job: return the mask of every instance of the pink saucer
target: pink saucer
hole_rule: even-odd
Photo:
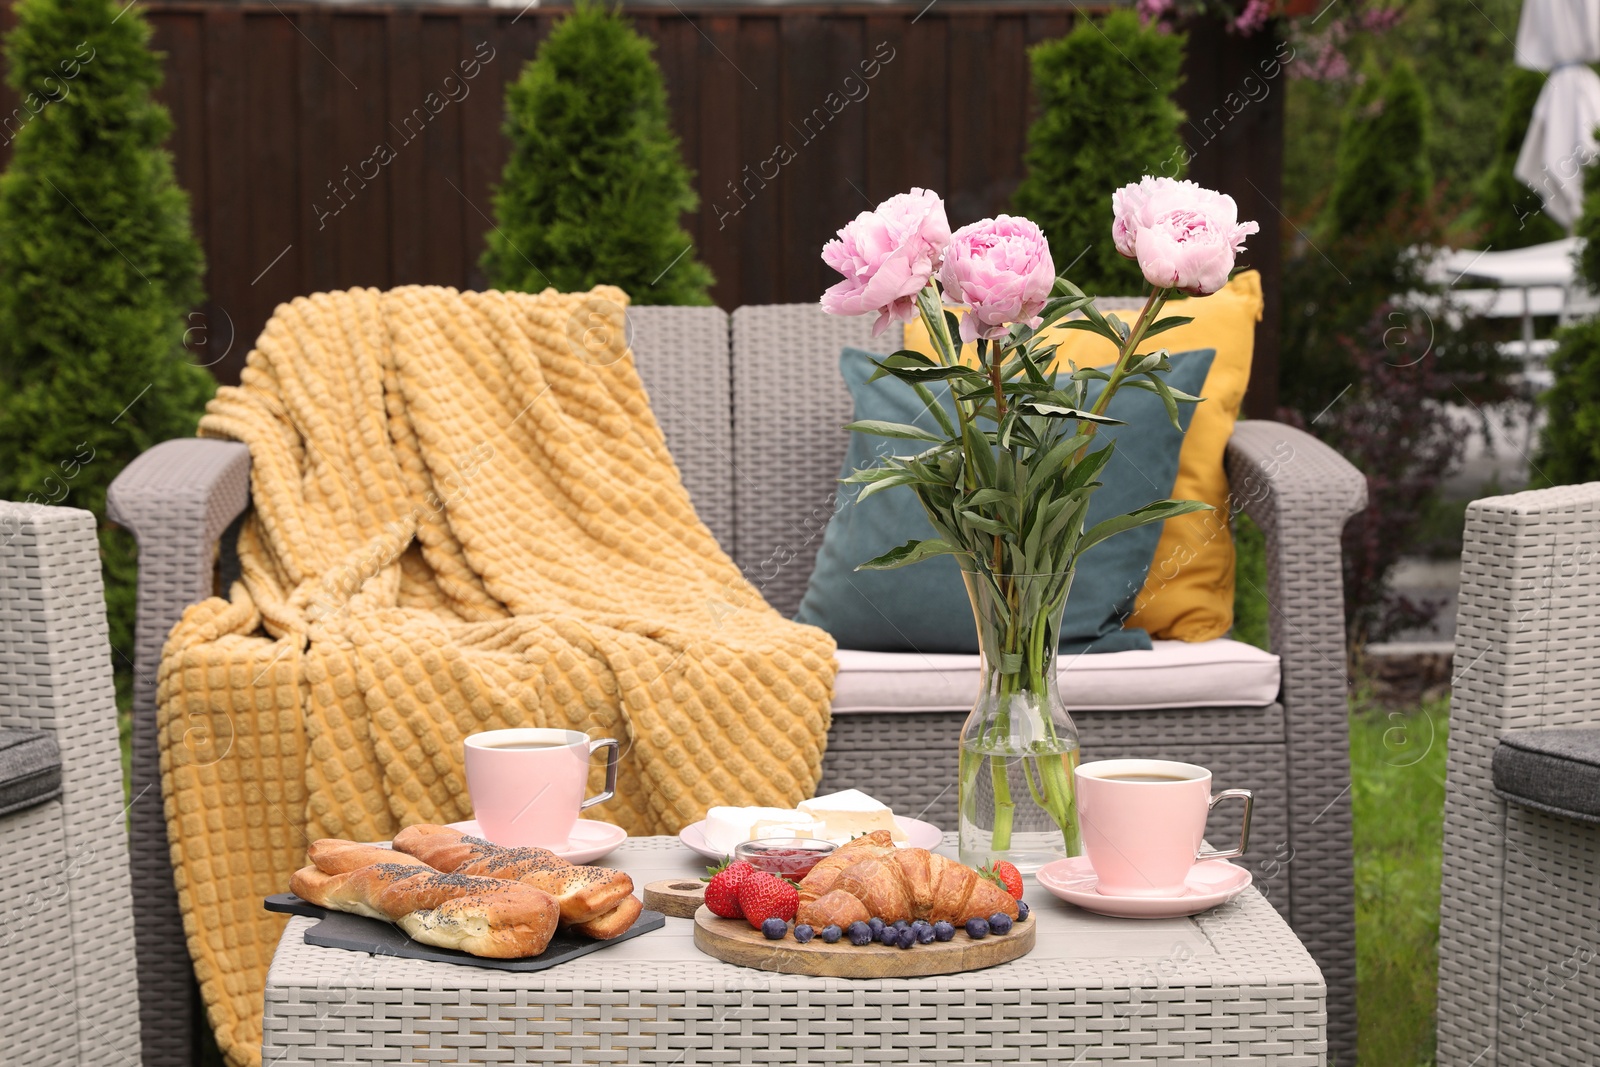
[[[1138,897],[1101,895],[1097,890],[1098,879],[1086,856],[1057,860],[1042,867],[1036,874],[1039,884],[1055,896],[1085,910],[1111,916],[1130,918],[1172,918],[1193,915],[1233,899],[1252,884],[1252,876],[1248,870],[1224,860],[1209,860],[1196,863],[1190,871],[1182,895],[1168,897]]]
[[[627,833],[622,828],[602,822],[580,818],[577,822],[566,848],[550,850],[563,859],[575,864],[586,864],[605,856],[627,839]],[[450,828],[472,836],[490,840],[474,819],[450,824]]]

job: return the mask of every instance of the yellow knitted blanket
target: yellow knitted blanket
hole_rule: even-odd
[[[618,799],[589,811],[639,834],[672,833],[718,803],[792,806],[814,790],[827,731],[834,669],[830,637],[779,617],[744,579],[694,513],[626,348],[621,291],[532,295],[410,287],[320,294],[279,307],[249,357],[240,387],[221,389],[201,423],[201,435],[241,440],[251,449],[253,508],[237,541],[243,576],[229,594],[190,607],[170,635],[160,668],[159,724],[165,808],[188,945],[218,1043],[233,1065],[259,1064],[264,980],[283,922],[262,910],[262,897],[283,890],[312,838],[383,840],[414,821],[452,822],[472,816],[462,770],[462,738],[479,730],[532,725],[570,728],[623,740]]]

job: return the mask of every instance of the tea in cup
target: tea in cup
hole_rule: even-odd
[[[520,728],[489,731],[468,736],[464,741],[466,779],[476,819],[485,836],[497,845],[565,849],[582,810],[614,797],[619,755],[618,741],[610,738],[591,740],[581,732],[560,729]],[[605,789],[595,796],[585,798],[592,752],[609,747]]]
[[[1084,763],[1076,768],[1077,801],[1084,851],[1097,876],[1097,891],[1107,896],[1162,897],[1182,895],[1189,871],[1197,861],[1238,857],[1247,849],[1254,794],[1244,789],[1230,789],[1211,795],[1212,774],[1204,767],[1180,762],[1146,759],[1117,759]],[[1245,801],[1239,844],[1230,850],[1201,850],[1208,812],[1220,801],[1237,798]]]

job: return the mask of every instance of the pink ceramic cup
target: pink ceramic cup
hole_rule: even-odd
[[[1237,858],[1247,849],[1253,797],[1249,790],[1232,789],[1211,795],[1212,775],[1205,767],[1172,761],[1143,759],[1118,759],[1085,763],[1076,768],[1077,799],[1083,844],[1098,881],[1097,892],[1107,896],[1166,897],[1183,894],[1186,877],[1197,860]],[[1234,849],[1201,851],[1207,813],[1217,802],[1240,797],[1245,803],[1239,845]]]
[[[580,732],[555,729],[524,728],[489,731],[468,736],[464,743],[466,779],[476,819],[487,838],[498,845],[565,848],[582,810],[611,798],[615,790],[619,749],[616,739],[591,740]],[[585,798],[592,751],[609,746],[605,790],[594,797]]]

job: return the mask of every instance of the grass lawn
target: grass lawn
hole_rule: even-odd
[[[1401,711],[1378,708],[1359,698],[1353,702],[1350,729],[1353,787],[1359,1036],[1359,1062],[1366,1067],[1414,1067],[1435,1063],[1435,1026],[1440,877],[1448,699],[1441,699]]]

